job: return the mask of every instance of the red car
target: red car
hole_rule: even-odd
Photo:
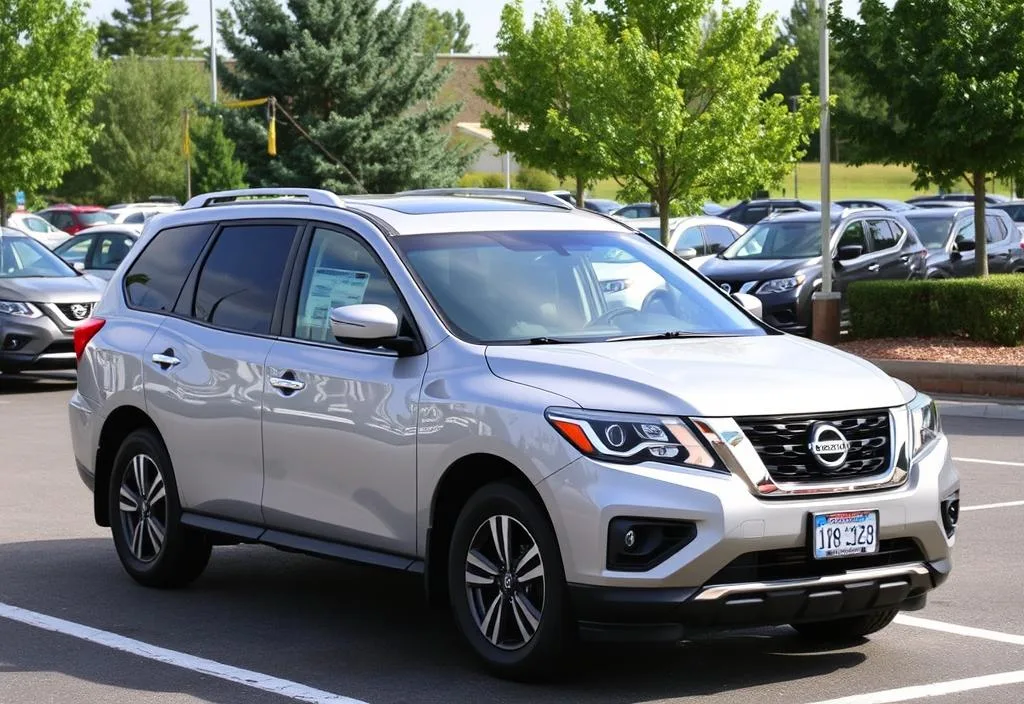
[[[114,222],[114,217],[106,210],[98,206],[91,206],[63,204],[52,206],[36,213],[57,228],[69,234],[74,234],[85,228],[101,224],[108,224]]]

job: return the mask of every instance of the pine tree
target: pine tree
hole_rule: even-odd
[[[222,120],[217,116],[196,119],[191,129],[192,145],[192,169],[193,193],[203,193],[241,188],[245,187],[245,166],[235,158],[235,144],[224,135]]]
[[[225,115],[225,131],[234,140],[253,184],[273,186],[317,186],[341,192],[389,192],[406,188],[452,185],[465,169],[470,156],[454,148],[447,128],[459,106],[437,104],[436,97],[448,74],[435,68],[435,56],[422,53],[425,13],[415,6],[403,10],[398,0],[392,0],[379,9],[377,0],[289,0],[287,9],[276,0],[233,0],[231,12],[222,12],[219,24],[224,47],[237,60],[233,68],[222,72],[225,88],[240,99],[274,96],[316,143],[307,139],[280,114],[277,123],[277,157],[267,156],[267,119],[260,109],[228,111]]]
[[[425,8],[427,13],[424,40],[425,51],[432,53],[469,53],[473,47],[468,41],[471,29],[462,10],[457,10],[453,13],[449,11],[441,11],[434,8]]]
[[[101,52],[108,56],[126,56],[130,54],[149,57],[189,57],[201,55],[200,45],[195,36],[198,26],[182,26],[188,14],[188,3],[184,0],[127,0],[127,11],[115,10],[111,15],[112,22],[102,21],[99,26],[99,41]]]

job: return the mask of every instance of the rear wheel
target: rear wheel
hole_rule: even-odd
[[[211,543],[206,535],[182,524],[180,520],[181,510],[169,455],[162,441],[152,430],[145,429],[132,432],[123,442],[115,458],[109,486],[109,512],[111,529],[118,555],[124,568],[132,578],[143,585],[161,588],[174,588],[184,586],[195,580],[207,566],[211,552]]]
[[[531,679],[549,674],[557,668],[571,640],[571,633],[564,575],[554,533],[547,519],[534,501],[519,489],[507,483],[495,483],[478,490],[468,501],[457,520],[451,543],[448,570],[450,601],[457,624],[466,641],[491,671],[500,676],[516,679]]]
[[[889,625],[899,612],[897,608],[859,616],[825,621],[791,624],[804,637],[817,641],[826,642],[840,642],[853,640],[880,631]]]

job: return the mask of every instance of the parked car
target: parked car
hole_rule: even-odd
[[[650,202],[645,203],[634,203],[623,206],[613,212],[612,215],[619,218],[628,219],[647,218],[658,217],[658,213],[657,204]]]
[[[941,200],[921,200],[913,202],[913,207],[916,209],[947,209],[951,207],[960,207],[970,204],[965,201]]]
[[[763,199],[743,201],[719,213],[718,217],[730,220],[748,226],[758,223],[772,213],[801,211],[816,212],[822,210],[820,201],[780,198],[782,199]],[[841,206],[833,205],[834,209],[841,209]]]
[[[857,208],[880,209],[900,212],[914,209],[915,206],[906,202],[894,199],[874,198],[854,198],[852,199],[840,199],[835,201],[836,204],[846,208]]]
[[[1007,213],[1013,219],[1016,224],[1018,229],[1024,234],[1024,200],[1019,201],[1012,201],[1001,204],[997,204],[989,208],[988,211],[997,210],[1001,210]]]
[[[111,531],[117,555],[129,576],[149,587],[185,586],[205,570],[213,544],[256,543],[422,574],[430,599],[448,604],[465,642],[493,672],[521,678],[556,669],[578,637],[678,641],[691,630],[789,623],[810,639],[852,639],[883,629],[903,609],[918,609],[949,574],[959,506],[959,480],[932,400],[861,360],[822,345],[779,334],[748,311],[760,307],[749,295],[728,295],[632,229],[542,194],[451,190],[341,198],[323,191],[284,188],[201,195],[148,229],[113,278],[93,316],[75,332],[79,382],[68,407],[77,471],[96,499],[90,513]],[[638,310],[612,307],[596,281],[591,262],[621,253],[663,279],[663,291]]]
[[[100,224],[108,224],[114,222],[114,217],[104,209],[97,206],[69,205],[65,204],[52,206],[36,213],[38,215],[49,222],[57,228],[71,235],[76,233],[85,228]]]
[[[25,211],[15,211],[8,216],[7,226],[27,234],[51,249],[56,246],[66,241],[69,237],[68,233],[59,229],[43,218]]]
[[[620,208],[621,204],[616,201],[608,199],[592,198],[587,198],[584,202],[585,209],[605,214],[611,214]]]
[[[179,205],[154,203],[141,203],[139,204],[129,204],[117,206],[111,206],[108,210],[112,217],[115,224],[142,225],[155,215],[176,210],[180,207]]]
[[[779,329],[798,334],[810,334],[812,325],[811,296],[821,285],[821,214],[814,212],[779,214],[752,227],[729,248],[703,265],[700,272],[730,292],[750,293],[761,299],[766,321]],[[842,324],[848,326],[847,288],[851,282],[864,280],[924,278],[927,251],[902,215],[891,211],[846,210],[832,215],[831,255],[834,261],[834,289],[842,294]]]
[[[919,202],[932,201],[974,202],[975,198],[974,193],[940,193],[942,194],[917,196],[909,199],[905,202],[915,205]],[[1008,202],[1009,198],[1001,195],[988,193],[985,196],[986,203],[993,204]]]
[[[73,344],[73,333],[91,313],[94,305],[99,299],[103,282],[78,273],[42,244],[30,236],[11,228],[0,228],[0,374],[13,374],[26,371],[62,370],[75,368],[76,360]]]
[[[138,225],[100,225],[82,231],[54,249],[55,253],[77,270],[86,272],[101,279],[109,280],[114,271],[128,253],[142,232],[142,227]]]
[[[723,251],[745,232],[746,228],[735,222],[712,216],[692,216],[670,219],[668,249],[684,259],[691,260],[704,258]],[[632,220],[628,224],[654,240],[660,242],[660,218],[641,218]]]
[[[931,278],[948,278],[974,275],[976,241],[973,205],[956,208],[931,209],[905,213],[907,219],[928,251],[926,277]],[[986,252],[988,259],[989,271],[993,273],[1024,273],[1024,251],[1021,247],[1021,234],[1007,212],[992,208],[986,212]]]

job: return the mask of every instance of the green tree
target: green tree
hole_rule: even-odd
[[[192,124],[191,132],[192,142],[192,189],[194,193],[201,193],[242,188],[246,186],[244,165],[235,158],[235,145],[224,133],[222,120],[219,115],[196,119]]]
[[[208,93],[208,74],[200,67],[190,63],[171,60],[131,57],[113,61],[106,89],[97,99],[92,123],[103,126],[99,137],[92,147],[90,163],[68,177],[61,192],[77,200],[87,199],[102,203],[143,200],[154,194],[185,194],[185,162],[183,153],[184,111],[193,107],[196,101]]]
[[[89,146],[98,131],[89,121],[94,97],[101,89],[105,65],[94,57],[95,34],[85,20],[85,5],[75,0],[5,0],[0,25],[0,185],[0,223],[6,222],[7,198],[19,189],[29,192],[56,186],[64,174],[87,159]]]
[[[471,29],[462,10],[457,10],[453,13],[423,6],[426,13],[426,22],[423,47],[427,53],[469,53],[473,47],[468,41]]]
[[[605,41],[604,32],[595,15],[584,8],[581,0],[573,0],[563,13],[559,4],[550,0],[527,29],[521,0],[517,0],[504,7],[497,43],[501,58],[481,68],[481,95],[499,111],[483,115],[483,125],[492,131],[495,143],[503,150],[514,154],[520,163],[554,173],[560,180],[575,179],[577,200],[582,206],[585,188],[605,172],[601,153],[590,134],[580,128],[590,101],[584,92],[590,88],[579,80],[582,72],[599,66]]]
[[[948,188],[963,176],[975,193],[976,272],[980,277],[988,274],[984,221],[986,180],[990,175],[1009,176],[1022,171],[1024,150],[1024,4],[1016,0],[897,0],[891,9],[879,0],[863,0],[858,19],[843,17],[840,2],[831,4],[830,18],[836,43],[841,52],[841,66],[887,107],[884,114],[837,113],[837,120],[865,149],[864,159],[908,165],[915,170],[917,188],[933,183]]]
[[[183,26],[188,13],[188,3],[184,0],[127,0],[127,10],[114,10],[111,17],[112,22],[101,21],[99,25],[99,43],[101,52],[108,56],[127,56],[132,54],[150,57],[189,57],[201,55],[200,45],[195,36],[198,26]]]
[[[667,242],[670,203],[677,199],[684,209],[695,212],[704,201],[744,197],[765,183],[778,182],[788,171],[793,158],[801,155],[809,131],[816,125],[817,109],[804,89],[796,112],[791,112],[782,95],[763,96],[795,52],[783,46],[774,57],[766,55],[775,35],[773,16],[762,17],[757,1],[738,8],[725,5],[710,22],[713,0],[607,0],[609,39],[604,55],[594,64],[578,67],[588,101],[578,128],[599,143],[602,156],[628,197],[649,195],[659,206],[662,242]]]
[[[344,193],[363,191],[386,192],[415,187],[454,185],[472,155],[455,147],[448,127],[459,105],[437,104],[436,97],[449,72],[436,70],[434,55],[422,53],[425,14],[417,6],[402,10],[399,0],[392,0],[379,9],[376,0],[289,0],[287,9],[276,0],[232,0],[232,11],[221,13],[219,27],[226,48],[237,62],[223,77],[226,88],[241,99],[274,96],[310,137],[306,137],[286,119],[278,119],[276,158],[267,157],[267,122],[262,110],[235,111],[225,114],[225,130],[237,145],[239,158],[246,164],[250,181],[261,185],[318,186]]]

